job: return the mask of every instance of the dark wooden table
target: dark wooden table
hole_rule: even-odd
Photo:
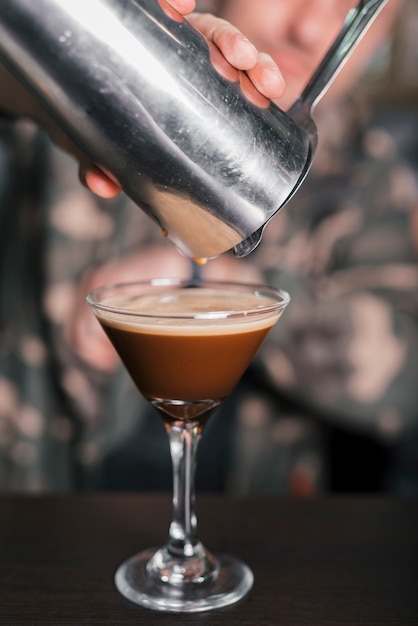
[[[80,626],[85,625],[116,626],[182,624],[271,625],[295,626],[418,625],[418,502],[365,498],[316,499],[303,501],[277,497],[238,498],[217,496],[201,496],[198,500],[200,538],[209,548],[238,555],[250,565],[255,575],[254,589],[244,601],[230,608],[194,615],[176,615],[155,613],[131,604],[119,595],[113,584],[113,574],[120,562],[140,549],[161,543],[165,540],[171,512],[170,497],[166,495],[93,494],[43,497],[0,497],[0,625]]]

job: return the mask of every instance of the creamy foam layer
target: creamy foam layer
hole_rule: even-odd
[[[264,309],[275,305],[275,299],[260,294],[210,289],[181,289],[181,290],[139,295],[140,296],[113,295],[102,300],[100,304],[118,309],[124,309],[128,314],[115,311],[96,310],[96,315],[106,324],[132,331],[163,334],[226,334],[247,332],[272,326],[280,316],[281,311]]]

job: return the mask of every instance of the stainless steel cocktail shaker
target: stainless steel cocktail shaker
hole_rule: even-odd
[[[222,78],[212,67],[206,42],[187,22],[170,19],[154,0],[0,0],[0,58],[25,82],[62,127],[87,155],[114,175],[126,193],[162,227],[181,250],[191,257],[212,257],[234,247],[264,224],[287,197],[289,186],[299,178],[300,165],[306,157],[298,145],[305,142],[296,126],[292,134],[269,109],[258,109],[243,98],[237,85]],[[283,152],[295,159],[294,168],[284,170],[282,164]]]
[[[239,257],[248,254],[259,242],[264,226],[297,189],[308,171],[316,145],[316,130],[308,114],[372,17],[386,0],[363,0],[350,14],[339,36],[305,91],[287,115],[272,103],[267,109],[254,106],[242,94],[238,84],[226,80],[212,67],[205,39],[184,20],[177,21],[164,14],[156,0],[0,0],[0,58],[33,92],[75,143],[95,162],[113,174],[127,194],[154,219],[184,253],[192,257],[212,257],[232,248]]]

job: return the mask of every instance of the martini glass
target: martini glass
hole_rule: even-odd
[[[198,612],[223,607],[239,601],[252,588],[253,578],[251,570],[238,559],[227,555],[213,555],[202,545],[197,535],[194,482],[197,447],[205,424],[213,412],[233,389],[268,332],[278,319],[290,300],[288,294],[266,286],[222,282],[184,281],[173,279],[156,279],[146,282],[129,283],[99,288],[88,294],[87,300],[139,390],[162,417],[168,434],[173,467],[173,514],[167,543],[163,547],[148,549],[126,560],[116,571],[115,582],[120,593],[134,603],[153,609],[170,612]]]

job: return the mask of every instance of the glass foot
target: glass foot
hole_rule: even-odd
[[[228,606],[237,602],[247,594],[253,585],[253,575],[251,571],[244,563],[230,556],[222,555],[217,557],[218,566],[215,572],[202,582],[189,582],[174,584],[162,581],[158,577],[150,575],[147,569],[147,564],[154,555],[156,548],[144,551],[126,560],[118,569],[115,576],[115,584],[120,593],[132,602],[150,609],[174,613],[181,612],[185,613],[202,612]]]

